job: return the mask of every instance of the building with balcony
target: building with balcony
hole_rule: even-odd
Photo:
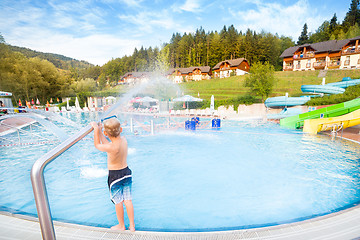
[[[331,69],[347,69],[360,68],[360,48],[359,44],[360,36],[354,38],[342,40],[333,40],[322,42],[291,47],[285,50],[281,55],[283,59],[283,71],[304,71],[308,70]]]
[[[131,84],[144,83],[148,82],[151,77],[151,75],[154,73],[148,72],[128,72],[124,76],[123,75],[119,81],[119,85],[121,83],[127,84]]]
[[[190,81],[198,81],[202,80],[209,79],[211,78],[212,74],[211,68],[208,66],[195,66],[197,67],[180,68],[174,69],[170,69],[167,75],[167,78],[171,80],[175,83],[178,83]]]
[[[239,59],[227,60],[218,63],[213,69],[214,78],[215,77],[223,78],[228,77],[230,77],[232,74],[237,76],[238,75],[243,75],[249,72],[250,71],[250,67],[248,61],[244,58],[237,58]]]

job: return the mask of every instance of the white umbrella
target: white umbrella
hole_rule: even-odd
[[[67,98],[67,105],[66,109],[69,110],[70,109],[69,104],[69,98]]]
[[[156,102],[160,101],[156,99],[148,96],[144,96],[146,97],[140,98],[135,100],[135,102]]]
[[[188,95],[184,95],[184,96],[177,98],[173,99],[174,102],[199,102],[204,100],[199,98],[198,98]],[[187,103],[187,107],[188,109],[188,105]]]
[[[198,98],[188,95],[184,95],[184,96],[177,98],[173,99],[173,101],[178,102],[199,102],[204,100],[199,98]]]
[[[80,106],[78,98],[76,96],[75,105],[76,109],[80,109]]]
[[[214,106],[214,95],[211,96],[211,97],[210,109],[213,113],[215,109]]]
[[[12,93],[0,91],[0,96],[12,96]]]
[[[116,102],[116,98],[112,96],[109,96],[105,98],[106,105],[111,105],[115,103]]]

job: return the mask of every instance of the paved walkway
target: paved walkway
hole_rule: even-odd
[[[91,227],[67,223],[55,222],[55,231],[57,239],[77,240],[88,239],[110,240],[111,239],[138,240],[161,240],[174,239],[178,240],[182,239],[186,240],[199,239],[210,240],[253,239],[284,240],[288,239],[295,240],[309,240],[307,239],[318,240],[322,239],[331,240],[343,240],[360,239],[360,205],[355,206],[355,207],[320,217],[295,223],[287,224],[276,226],[232,231],[212,232],[182,233],[150,232],[137,231],[133,233],[129,231],[119,232],[104,228]],[[22,215],[15,215],[5,212],[0,212],[0,239],[12,240],[16,239],[29,240],[41,239],[40,227],[37,219],[35,218]]]

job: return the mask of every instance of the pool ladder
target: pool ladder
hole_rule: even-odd
[[[45,184],[44,175],[44,170],[47,165],[54,160],[60,155],[91,132],[94,129],[89,125],[67,139],[59,145],[44,155],[35,162],[31,170],[31,179],[37,211],[41,230],[42,235],[43,239],[48,240],[56,240],[55,233],[52,218],[49,205],[48,197]]]
[[[50,210],[47,192],[46,189],[44,177],[44,170],[47,165],[54,160],[60,155],[71,147],[87,135],[93,130],[92,126],[88,125],[76,133],[65,140],[59,145],[44,155],[35,162],[31,170],[31,179],[34,195],[38,216],[42,235],[43,239],[48,240],[54,240],[56,239],[53,222]],[[121,103],[120,101],[110,107],[100,118],[100,120],[110,115]]]

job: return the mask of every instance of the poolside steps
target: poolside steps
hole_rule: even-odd
[[[358,109],[360,109],[360,98],[357,98],[352,100],[334,105],[327,107],[304,113],[297,115],[285,118],[280,120],[280,125],[289,128],[293,129],[297,129],[302,128],[304,124],[304,120],[309,119],[326,118],[331,117],[335,117],[350,113]]]

